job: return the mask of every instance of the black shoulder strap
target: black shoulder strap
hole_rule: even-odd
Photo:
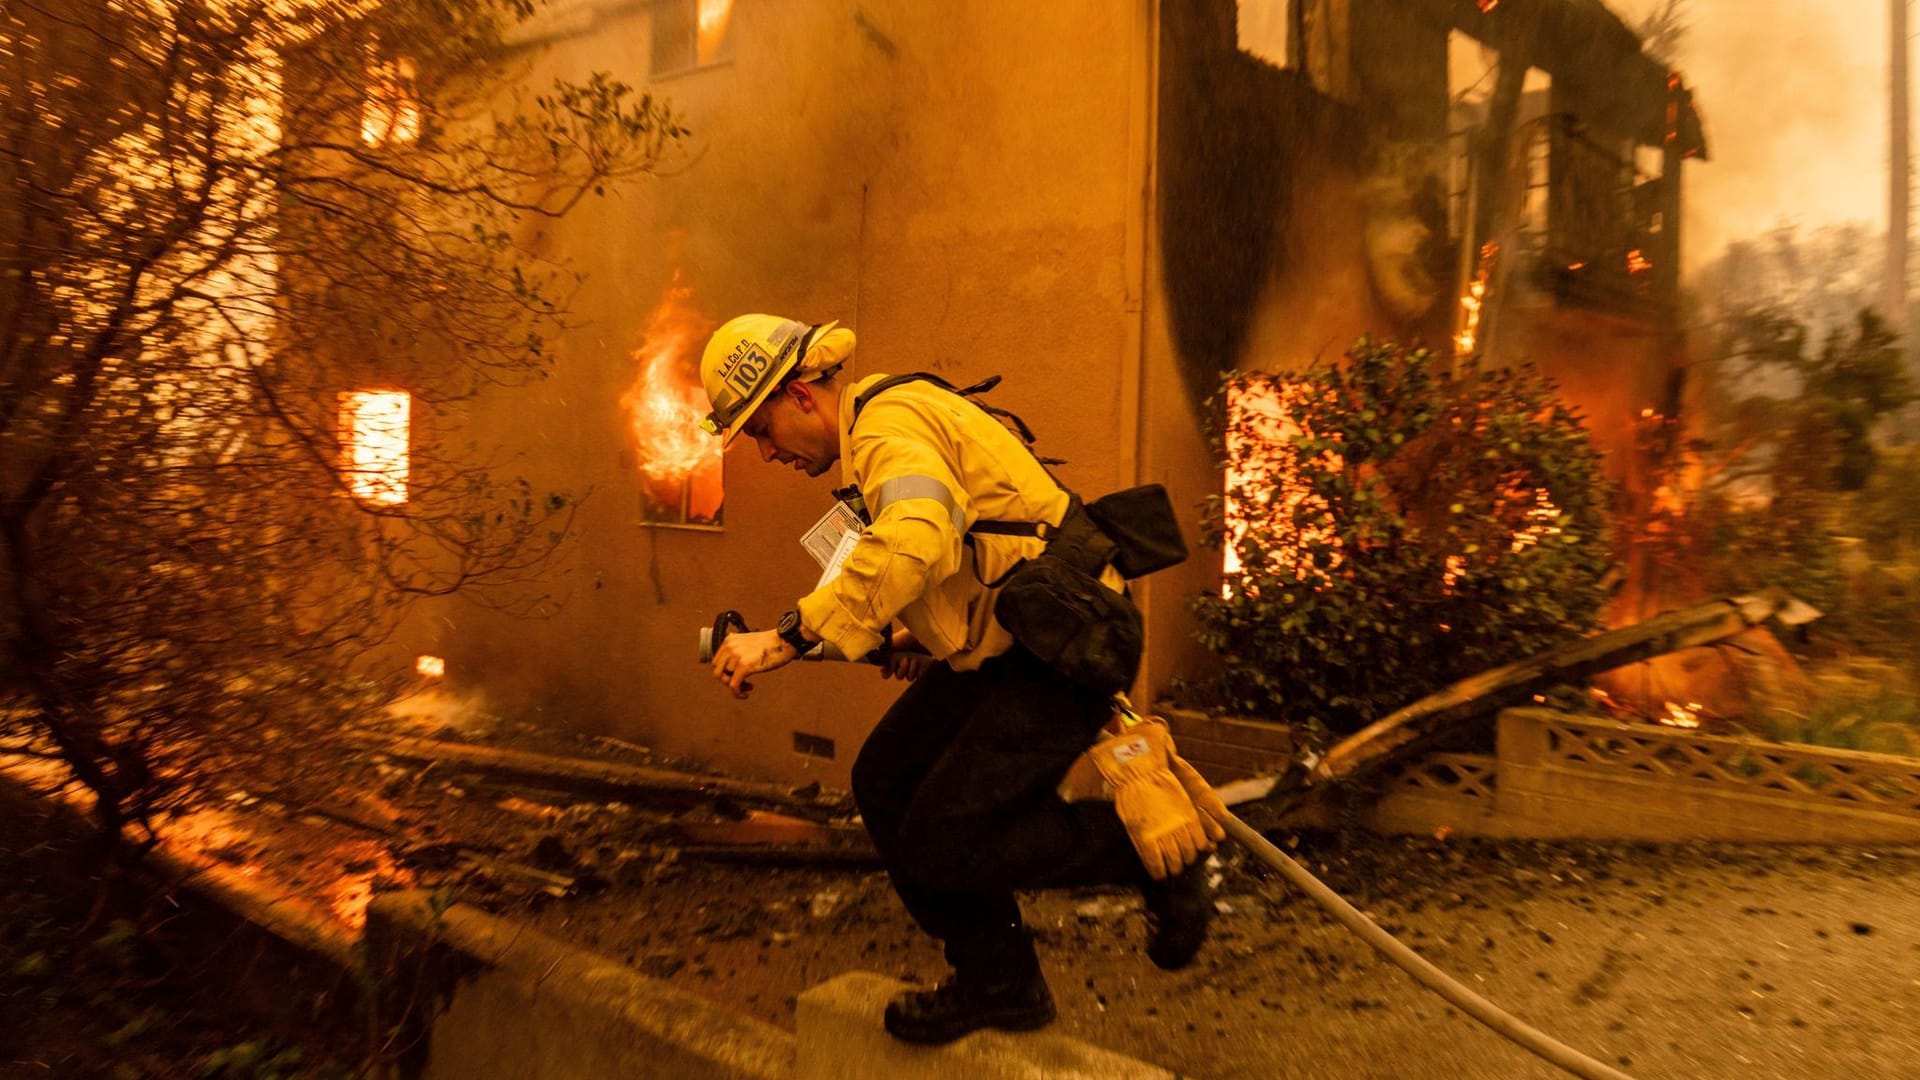
[[[987,404],[976,396],[992,390],[1003,378],[996,373],[966,387],[958,387],[939,375],[927,372],[914,372],[882,378],[855,399],[850,429],[857,421],[862,411],[873,398],[895,386],[918,381],[930,382],[950,392],[967,399],[981,410],[1011,426],[1031,452],[1036,437],[1021,417],[1011,411]],[[1036,459],[1044,466],[1064,464],[1064,460],[1035,454]]]
[[[858,418],[866,406],[874,397],[894,387],[908,383],[920,381],[930,382],[948,391],[964,397],[969,397],[990,390],[1001,381],[1001,376],[994,375],[964,388],[957,387],[949,381],[936,374],[927,372],[915,372],[884,377],[859,395],[854,402],[852,423],[857,423]],[[975,400],[974,403],[990,413],[1002,414],[1005,410],[995,410]]]
[[[1012,412],[985,404],[974,396],[992,390],[1003,378],[996,373],[966,387],[958,387],[937,374],[926,372],[915,372],[883,377],[855,398],[849,430],[854,426],[865,407],[878,395],[899,385],[918,381],[930,382],[945,390],[967,399],[989,415],[1011,422],[1031,454],[1035,437],[1023,420]],[[1046,538],[1055,527],[1046,522],[1024,521],[977,520],[969,530],[965,539],[970,543],[974,534]],[[1035,454],[1036,459],[1044,466],[1064,463],[1059,459],[1045,458]]]

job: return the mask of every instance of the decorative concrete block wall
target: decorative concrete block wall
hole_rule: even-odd
[[[1495,756],[1439,754],[1414,762],[1389,780],[1374,813],[1374,825],[1386,832],[1431,832],[1442,827],[1479,835],[1817,843],[1920,842],[1920,759],[1730,737],[1532,709],[1515,709],[1500,714]]]

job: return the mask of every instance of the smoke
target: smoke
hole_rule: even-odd
[[[502,718],[489,704],[485,694],[477,688],[455,689],[435,684],[387,704],[385,711],[389,730],[398,733],[437,737],[455,736],[469,738],[483,737],[492,733],[502,725]]]
[[[1686,264],[1691,271],[1718,256],[1729,243],[1754,238],[1785,222],[1813,227],[1855,220],[1879,231],[1886,224],[1888,0],[1686,0],[1687,29],[1675,63],[1694,89],[1706,126],[1711,162],[1689,164],[1686,176]],[[1667,0],[1608,0],[1610,7],[1632,26],[1659,10]]]
[[[1443,219],[1442,195],[1435,189],[1445,163],[1432,161],[1419,145],[1403,143],[1386,146],[1359,187],[1365,214],[1365,243],[1370,274],[1378,298],[1395,319],[1406,323],[1430,313],[1441,292],[1433,267],[1433,227]]]

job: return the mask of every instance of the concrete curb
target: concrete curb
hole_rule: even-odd
[[[359,939],[317,902],[285,884],[162,847],[148,853],[154,875],[205,898],[214,909],[333,964],[367,991],[376,1032],[385,1033],[399,1058],[384,1076],[438,1080],[598,1080],[625,1075],[768,1080],[920,1077],[1037,1078],[1166,1078],[1176,1074],[1062,1035],[981,1032],[940,1048],[918,1047],[896,1042],[881,1027],[884,1005],[905,985],[874,973],[852,972],[805,992],[798,998],[797,1036],[514,922],[419,890],[377,895],[368,907],[364,936]]]
[[[667,1076],[697,1078],[789,1078],[794,1071],[795,1039],[783,1030],[731,1011],[602,957],[459,903],[440,910],[426,893],[408,892],[381,895],[369,907],[366,944],[370,967],[383,978],[383,1023],[410,1028],[414,1043],[402,1071],[429,1078],[513,1077],[517,1080],[591,1080],[619,1076]]]
[[[188,856],[161,846],[147,854],[151,869],[167,881],[171,881],[290,944],[323,956],[345,972],[360,969],[359,945],[348,930],[313,901],[280,884],[248,876],[231,867]]]
[[[924,1080],[983,1078],[1031,1080],[1162,1080],[1177,1075],[1166,1070],[1062,1035],[1045,1032],[1017,1035],[983,1030],[942,1047],[921,1047],[898,1042],[885,1032],[880,1021],[886,1002],[906,986],[876,973],[851,972],[800,994],[797,1005],[798,1050],[794,1080],[894,1080],[903,1076]]]
[[[417,891],[382,895],[369,907],[366,944],[370,967],[381,977],[383,1027],[401,1029],[410,1047],[398,1070],[403,1076],[440,1080],[510,1077],[516,1080],[599,1080],[620,1075],[769,1080],[894,1080],[899,1077],[1028,1080],[1162,1080],[1176,1074],[1062,1035],[981,1032],[940,1048],[917,1047],[895,1041],[880,1024],[885,1003],[905,985],[874,973],[851,972],[799,995],[795,1035],[523,926],[458,903],[439,909],[430,894]]]

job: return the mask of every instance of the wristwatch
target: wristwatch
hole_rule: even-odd
[[[804,636],[801,627],[801,617],[797,609],[790,609],[780,617],[776,627],[776,632],[780,638],[794,648],[797,653],[803,654],[816,644]]]

